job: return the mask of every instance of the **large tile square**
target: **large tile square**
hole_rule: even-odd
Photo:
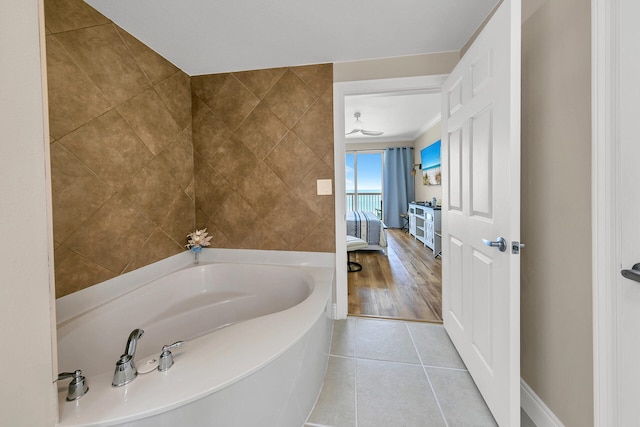
[[[408,327],[422,362],[426,366],[430,366],[454,368],[466,369],[464,364],[444,328],[442,325],[438,325],[423,323],[409,323]]]
[[[343,320],[338,320],[334,321],[334,326],[330,354],[351,357],[355,357],[355,319],[351,318]]]
[[[225,81],[218,92],[212,103],[208,103],[213,112],[223,120],[228,127],[234,131],[237,130],[240,125],[249,115],[260,101],[254,94],[233,75],[230,75]]]
[[[425,368],[446,419],[449,427],[464,426],[485,427],[497,425],[493,417],[470,375],[467,371],[459,370],[436,368]]]
[[[392,361],[419,364],[420,361],[406,326],[404,322],[366,319],[358,318],[356,321],[356,357],[361,358]]]
[[[117,107],[117,110],[124,119],[131,127],[137,135],[147,146],[154,155],[158,154],[166,147],[171,144],[182,130],[173,117],[156,91],[152,87]]]
[[[289,128],[293,127],[300,118],[316,100],[318,96],[306,83],[290,70],[287,70],[269,92],[265,95],[264,100],[273,113]]]
[[[110,21],[106,17],[81,0],[63,0],[51,1],[44,1],[44,12],[47,29],[54,33],[69,31],[81,28],[89,27],[108,23]]]
[[[64,243],[69,249],[104,268],[116,273],[121,274],[127,265],[148,239],[154,229],[154,225],[129,205],[120,194],[116,194],[93,215],[88,219],[85,226],[75,232]]]
[[[127,183],[150,161],[153,156],[151,152],[143,142],[137,138],[136,134],[114,109],[106,113],[60,139],[60,143],[71,152],[97,175],[115,188],[120,189]]]
[[[47,74],[50,133],[56,139],[60,138],[93,119],[103,114],[110,109],[110,104],[106,97],[80,67],[76,64],[71,56],[55,36],[46,36]]]
[[[275,147],[264,160],[265,162],[289,187],[294,188],[315,166],[319,160],[317,155],[302,141],[292,132],[289,132]]]
[[[116,190],[100,178],[59,142],[54,142],[51,146],[51,158],[53,221],[54,240],[58,243],[62,243],[110,199]]]
[[[444,426],[445,424],[426,376],[421,366],[390,362],[358,359],[356,379],[357,385],[357,405],[358,427],[381,427],[396,426],[413,427]]]
[[[285,68],[273,68],[269,69],[262,69],[239,72],[235,72],[234,76],[240,80],[254,95],[260,99],[262,99],[284,74],[288,70]]]
[[[100,90],[103,95],[111,102],[111,106],[115,106],[133,97],[152,85],[131,53],[130,49],[125,45],[114,25],[106,24],[56,34],[56,38],[72,56],[74,61]]]
[[[307,421],[308,423],[336,427],[356,427],[355,399],[356,363],[355,359],[344,358],[340,357],[330,357],[324,382],[320,395],[312,412]]]

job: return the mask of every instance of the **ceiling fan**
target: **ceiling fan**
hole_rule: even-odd
[[[364,124],[360,121],[361,113],[355,111],[354,116],[356,119],[353,130],[345,135],[348,135],[346,136],[354,134],[359,133],[366,136],[380,136],[385,132],[379,131],[375,131],[367,130],[363,129]]]

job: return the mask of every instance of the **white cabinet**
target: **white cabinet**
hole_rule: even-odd
[[[409,228],[410,234],[414,236],[418,240],[424,243],[425,241],[425,207],[421,205],[411,204],[409,206],[409,222],[410,226]]]
[[[415,210],[410,207],[409,212],[409,233],[414,236],[416,235],[416,223]]]
[[[435,237],[434,232],[435,231],[434,224],[434,210],[430,208],[425,208],[425,239],[424,244],[433,250],[434,248],[434,241]]]
[[[409,232],[418,240],[431,249],[437,255],[440,251],[440,243],[441,213],[441,209],[419,204],[409,204]]]

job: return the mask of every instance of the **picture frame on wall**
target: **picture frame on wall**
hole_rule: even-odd
[[[421,159],[422,167],[423,185],[427,186],[432,185],[441,185],[441,140],[439,140],[421,150]]]

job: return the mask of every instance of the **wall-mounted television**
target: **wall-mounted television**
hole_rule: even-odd
[[[423,185],[441,185],[441,140],[439,140],[421,150],[421,161],[422,167]]]

